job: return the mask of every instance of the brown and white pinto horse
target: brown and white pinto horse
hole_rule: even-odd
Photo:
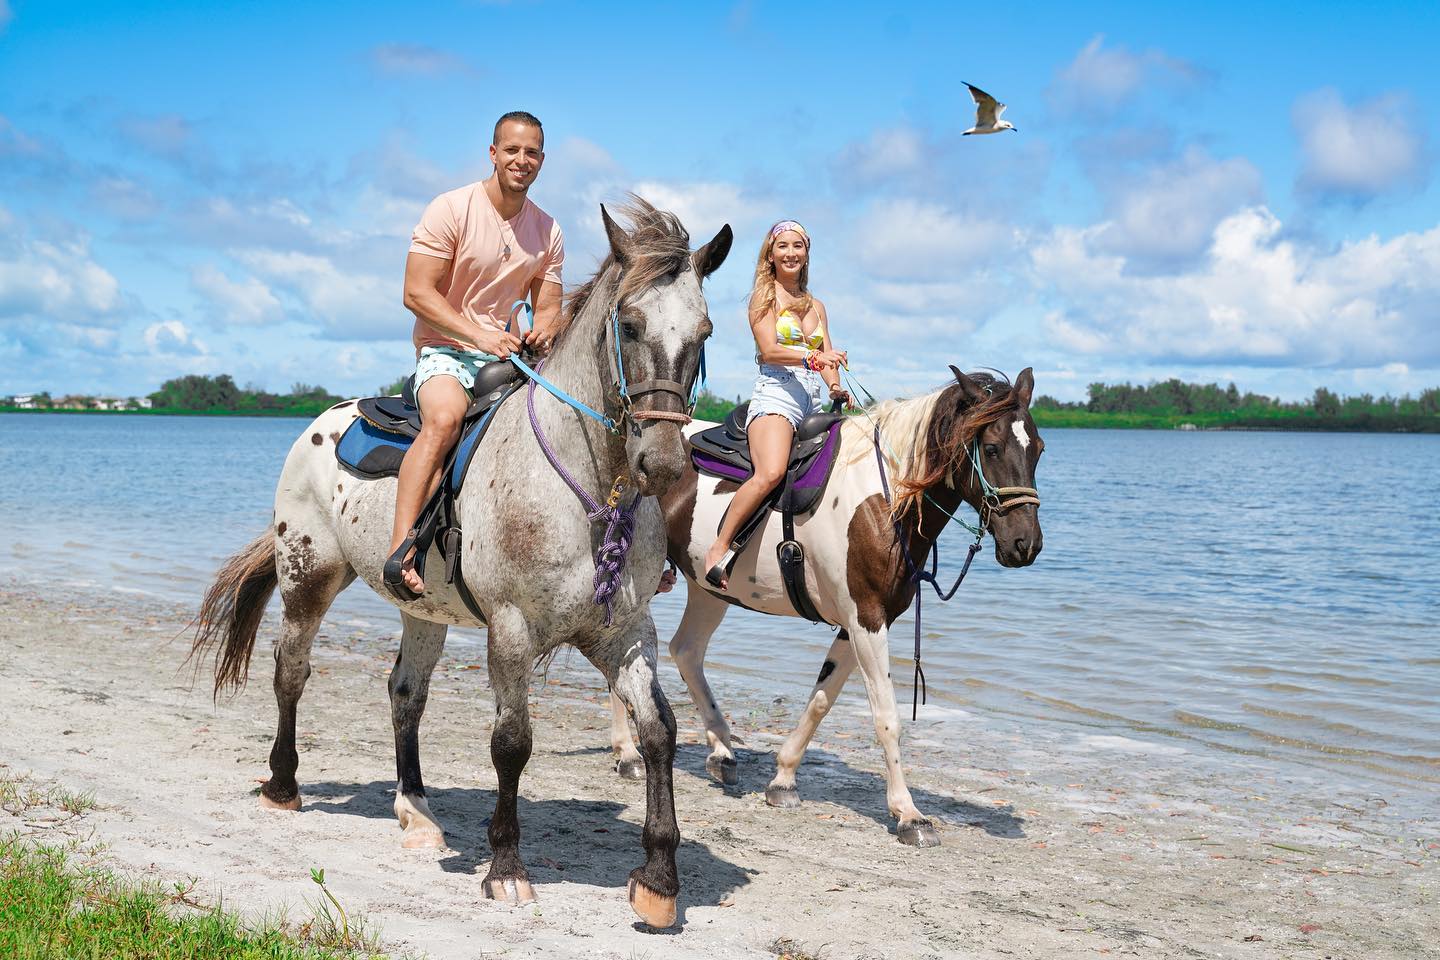
[[[828,622],[842,627],[828,653],[799,724],[778,751],[776,775],[766,791],[767,803],[783,807],[800,803],[794,777],[810,740],[856,665],[860,667],[886,765],[887,799],[900,842],[918,846],[939,845],[935,827],[916,807],[905,782],[899,751],[899,719],[889,670],[888,627],[913,600],[916,587],[899,542],[896,521],[915,563],[921,563],[949,517],[964,501],[979,510],[983,504],[982,485],[970,460],[973,444],[991,486],[1033,488],[1035,469],[1044,446],[1029,412],[1034,376],[1027,367],[1012,384],[986,374],[963,374],[951,366],[956,381],[923,397],[882,403],[871,415],[880,431],[893,503],[887,502],[879,470],[871,419],[851,416],[842,425],[840,457],[817,508],[807,517],[797,517],[795,535],[806,551],[806,584],[815,606]],[[799,617],[785,593],[775,550],[781,538],[781,519],[773,514],[739,557],[724,591],[707,585],[700,564],[737,483],[697,474],[693,468],[660,499],[666,522],[669,555],[689,581],[686,609],[669,648],[703,721],[711,751],[706,766],[713,777],[729,784],[738,781],[730,731],[702,669],[708,644],[731,604],[777,616]],[[1019,497],[987,515],[997,561],[1008,568],[1030,565],[1043,547],[1036,497]],[[612,720],[612,743],[621,776],[644,777],[644,766],[631,739],[623,707],[615,705]],[[689,433],[710,426],[696,422]]]

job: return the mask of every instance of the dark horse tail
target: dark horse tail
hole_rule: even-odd
[[[268,531],[226,562],[207,591],[195,623],[195,634],[189,658],[203,658],[208,648],[216,646],[214,692],[217,697],[224,687],[237,692],[247,681],[249,664],[259,626],[267,604],[278,583],[274,534]]]

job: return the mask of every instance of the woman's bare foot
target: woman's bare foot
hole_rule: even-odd
[[[672,590],[677,581],[676,575],[673,569],[667,567],[662,573],[656,589],[656,594],[667,593]]]
[[[729,550],[729,545],[717,539],[706,552],[702,565],[702,569],[707,582],[722,589],[728,588],[728,573],[719,566],[724,559]]]

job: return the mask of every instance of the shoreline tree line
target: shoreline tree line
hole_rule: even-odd
[[[1174,378],[1145,385],[1090,383],[1086,400],[1066,403],[1046,394],[1036,398],[1032,413],[1040,426],[1225,429],[1285,429],[1440,432],[1440,388],[1429,388],[1414,396],[1341,395],[1321,386],[1306,400],[1290,401],[1239,390],[1236,385],[1186,383]],[[168,380],[146,397],[148,409],[133,398],[124,404],[106,398],[71,396],[54,399],[47,393],[0,399],[0,410],[98,410],[158,414],[312,417],[344,399],[319,386],[296,382],[286,394],[271,393],[255,385],[238,386],[229,374],[215,376],[189,375]],[[739,403],[704,390],[696,407],[696,418],[718,421]],[[399,393],[405,377],[377,388],[377,394]]]

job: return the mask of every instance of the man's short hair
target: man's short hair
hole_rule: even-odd
[[[529,112],[523,111],[512,111],[504,114],[496,121],[492,137],[492,144],[498,146],[500,129],[505,122],[515,121],[535,128],[541,132],[541,145],[543,150],[544,138],[543,125],[539,119]]]

